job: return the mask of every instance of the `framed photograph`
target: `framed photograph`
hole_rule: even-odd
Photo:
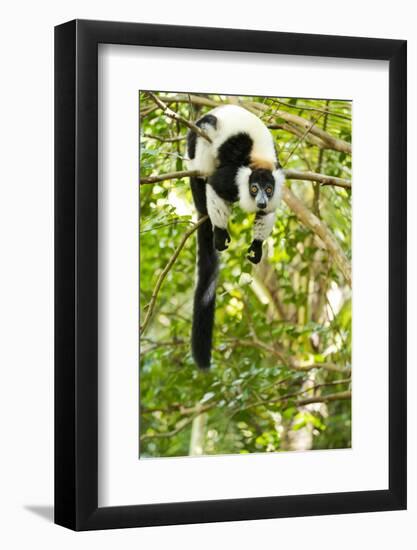
[[[77,20],[55,27],[55,523],[76,530],[85,530],[406,509],[406,41],[395,40]]]

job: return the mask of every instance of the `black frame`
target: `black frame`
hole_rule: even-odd
[[[97,21],[76,20],[55,27],[55,363],[55,523],[76,530],[84,530],[332,514],[406,509],[406,41],[242,30],[188,27]],[[315,494],[98,508],[97,444],[98,424],[97,280],[98,272],[98,152],[98,99],[97,52],[99,43],[134,45],[382,60],[389,60],[389,489],[329,494]]]

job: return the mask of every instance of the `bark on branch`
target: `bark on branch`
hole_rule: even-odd
[[[175,179],[180,179],[185,177],[189,177],[198,176],[202,174],[197,170],[191,171],[183,170],[185,171],[179,171],[151,176],[145,177],[140,177],[140,185],[147,184],[152,184],[157,183],[168,180]]]
[[[286,179],[297,180],[303,180],[319,182],[323,186],[330,185],[341,187],[347,189],[351,189],[351,181],[341,178],[313,172],[309,171],[302,171],[287,169],[283,171],[285,172]]]
[[[207,133],[202,130],[196,125],[190,121],[181,116],[177,113],[169,108],[160,98],[151,92],[146,92],[160,108],[161,108],[165,115],[174,120],[183,124],[211,143],[211,138],[207,134]]]
[[[323,185],[329,185],[341,187],[347,189],[351,189],[351,182],[345,179],[307,171],[306,172],[302,171],[292,170],[286,169],[284,172],[286,179],[297,180],[316,181]],[[140,184],[151,184],[173,179],[179,179],[185,177],[199,176],[202,175],[198,170],[191,171],[183,170],[185,171],[180,171],[144,177],[140,177]]]
[[[351,391],[346,391],[340,392],[334,394],[330,394],[322,396],[317,396],[309,398],[301,399],[296,402],[296,406],[302,406],[314,403],[318,403],[335,401],[340,400],[347,400],[351,399]]]
[[[341,139],[335,137],[319,127],[313,125],[310,130],[311,121],[295,114],[280,110],[275,110],[274,116],[301,127],[310,132],[322,140],[330,148],[344,153],[351,154],[351,144]],[[259,111],[264,112],[269,111],[268,105],[249,101],[247,102],[243,102],[243,105],[248,104],[249,106],[257,108]]]
[[[351,144],[341,139],[335,137],[318,127],[313,127],[310,133],[321,139],[327,147],[347,154],[351,154]],[[176,102],[181,103],[191,103],[202,106],[215,107],[229,102],[220,102],[201,96],[188,94],[184,95],[166,96],[159,100],[166,106],[163,102],[170,103]],[[312,121],[287,111],[278,109],[274,113],[274,117],[279,118],[291,124],[293,124],[306,130],[310,127]],[[246,108],[252,112],[256,111],[259,113],[269,113],[270,109],[268,105],[256,102],[243,100],[238,103],[242,106]]]
[[[183,135],[180,135],[166,138],[151,134],[146,133],[145,132],[144,137],[165,143],[173,143],[185,140],[187,136]]]
[[[347,283],[351,286],[351,267],[348,259],[337,241],[325,223],[313,214],[296,196],[288,187],[284,186],[282,190],[282,197],[291,210],[296,214],[297,218],[320,238],[332,256],[336,264],[342,273]]]
[[[348,284],[351,285],[351,268],[350,263],[341,247],[325,223],[313,214],[296,196],[288,187],[284,186],[282,190],[282,198],[302,223],[317,235],[318,235],[332,256],[336,264],[341,271]],[[304,179],[319,181],[325,185],[338,185],[341,183],[348,183],[347,180],[341,180],[341,178],[336,178],[310,172],[298,172],[293,170],[283,172],[289,172],[289,179]],[[144,184],[154,183],[171,179],[175,179],[188,176],[195,176],[200,174],[196,171],[181,171],[142,178],[139,183]]]
[[[276,357],[284,364],[288,367],[297,371],[302,371],[300,372],[309,371],[315,369],[322,369],[327,371],[346,375],[350,375],[350,368],[340,367],[333,363],[325,362],[321,363],[301,364],[296,362],[285,356],[284,352],[273,346],[267,344],[256,338],[249,340],[236,338],[228,341],[235,347],[258,348]]]

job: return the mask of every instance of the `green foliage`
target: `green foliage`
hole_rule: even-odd
[[[144,457],[189,455],[191,431],[197,429],[193,420],[200,414],[204,415],[203,453],[208,454],[286,451],[297,448],[341,448],[351,446],[351,407],[350,398],[319,402],[327,396],[350,391],[351,343],[351,291],[322,243],[283,203],[272,235],[267,242],[267,260],[254,269],[245,256],[251,240],[252,219],[234,207],[230,230],[232,238],[229,248],[221,254],[221,266],[217,295],[213,358],[213,365],[209,372],[198,372],[190,356],[190,339],[196,250],[195,233],[190,236],[164,281],[156,300],[151,321],[141,337],[140,364],[140,453]],[[316,145],[303,130],[297,134],[282,117],[281,111],[303,117],[336,138],[351,142],[351,102],[283,98],[242,97],[237,100],[263,105],[259,114],[266,124],[272,125],[281,163],[288,169],[310,171],[350,179],[351,155]],[[158,277],[173,255],[185,232],[193,226],[194,210],[187,178],[140,186],[140,315],[143,322]],[[140,95],[140,168],[142,177],[184,170],[186,127],[163,114],[146,93]],[[351,257],[351,191],[342,188],[305,181],[291,181],[291,189],[329,228],[347,256]],[[170,102],[169,107],[188,120],[195,120],[211,109],[185,100]],[[221,103],[232,99],[226,96],[201,96]],[[164,101],[176,94],[162,94],[158,96]],[[318,402],[305,404],[307,398]]]

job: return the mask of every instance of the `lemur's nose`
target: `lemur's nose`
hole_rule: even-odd
[[[258,208],[261,209],[265,209],[267,205],[266,202],[258,202],[257,205]]]

